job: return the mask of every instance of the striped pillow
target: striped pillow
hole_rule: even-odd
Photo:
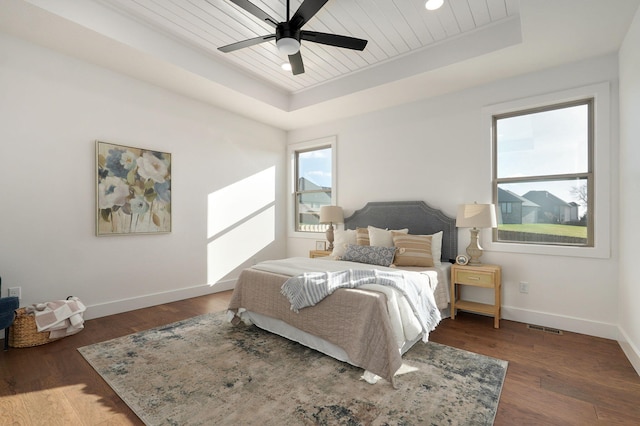
[[[392,230],[377,228],[372,226],[368,226],[369,245],[374,246],[393,247],[394,245],[392,238],[392,232],[408,233],[408,228]]]
[[[431,267],[435,266],[432,254],[432,235],[415,235],[393,232],[393,242],[397,250],[393,265],[398,266],[410,266]]]
[[[365,246],[369,246],[370,244],[368,229],[366,228],[356,228],[356,244],[358,245]]]

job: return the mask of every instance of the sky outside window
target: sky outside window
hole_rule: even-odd
[[[317,185],[323,187],[331,187],[332,181],[332,174],[331,161],[332,157],[331,152],[331,148],[327,146],[327,148],[305,152],[299,154],[299,177],[304,178]]]
[[[584,104],[574,106],[498,119],[496,124],[497,132],[497,178],[513,178],[550,175],[557,175],[588,172],[589,105]],[[574,180],[539,181],[534,185],[536,190],[546,190],[564,201],[582,203],[576,195],[575,188],[587,183]],[[512,183],[507,185],[499,185],[521,196],[533,188],[531,183]]]

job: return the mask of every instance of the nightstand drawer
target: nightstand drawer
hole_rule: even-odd
[[[490,273],[485,273],[474,271],[457,271],[456,275],[455,282],[461,284],[473,285],[485,287],[494,287],[494,274]]]

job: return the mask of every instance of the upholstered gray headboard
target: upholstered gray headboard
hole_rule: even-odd
[[[368,202],[364,208],[357,210],[349,217],[345,218],[345,229],[354,229],[361,227],[373,226],[384,229],[401,229],[408,228],[410,234],[419,235],[429,235],[443,230],[442,254],[441,261],[453,261],[457,255],[457,229],[455,225],[455,218],[448,217],[442,211],[432,208],[422,201],[406,201],[402,202]]]

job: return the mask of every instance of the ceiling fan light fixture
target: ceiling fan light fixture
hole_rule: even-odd
[[[297,53],[300,49],[300,43],[297,39],[287,37],[283,37],[276,41],[276,43],[278,50],[281,54],[289,55],[293,55]]]
[[[444,1],[445,0],[427,0],[425,4],[425,8],[428,10],[436,10],[440,8],[443,5]]]

